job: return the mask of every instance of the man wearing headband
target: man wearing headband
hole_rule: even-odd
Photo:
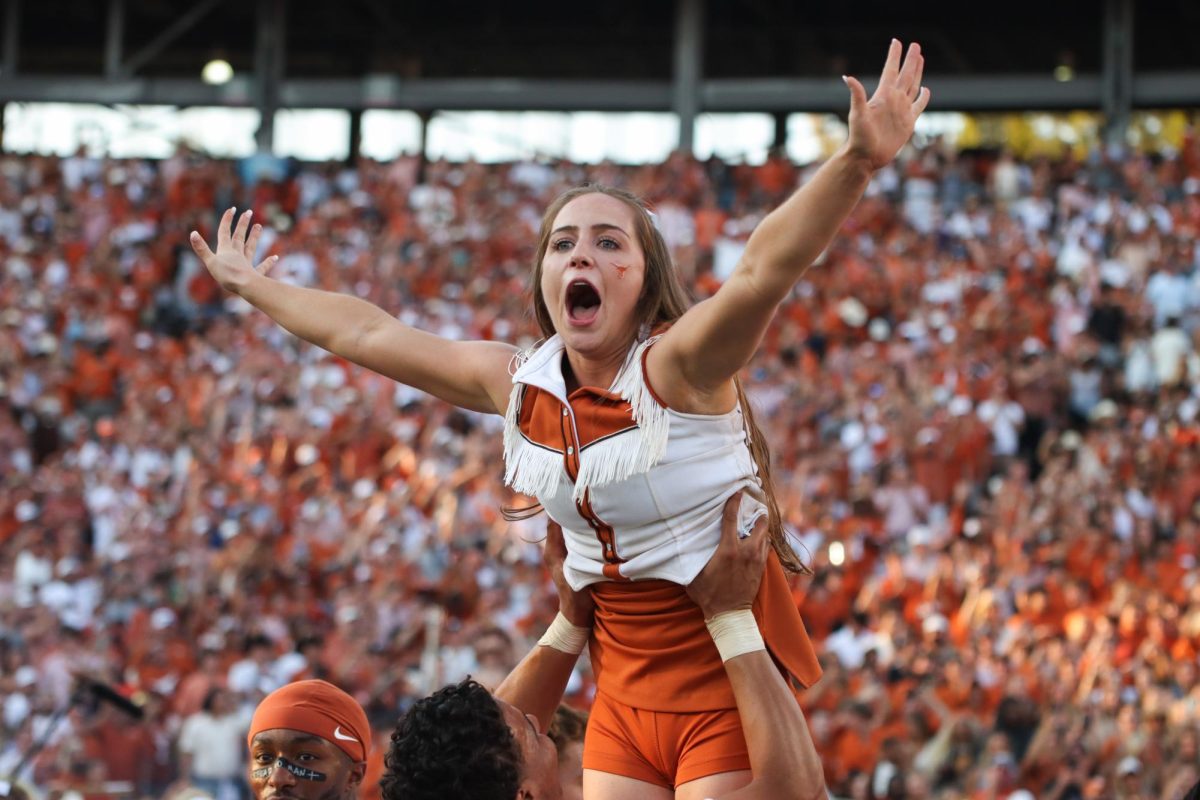
[[[363,779],[372,734],[365,712],[351,696],[326,681],[306,680],[287,685],[268,695],[259,705],[252,719],[248,737],[250,756],[250,784],[255,800],[354,800]]]
[[[561,531],[551,522],[546,541],[545,560],[560,595],[560,615],[542,640],[493,694],[471,679],[447,687],[416,703],[393,732],[381,786],[383,800],[561,800],[563,795],[555,746],[545,734],[577,658],[587,640],[593,608],[586,590],[574,594],[561,576],[565,551]],[[762,518],[748,538],[737,533],[737,494],[725,506],[720,545],[710,562],[688,588],[689,597],[700,607],[729,677],[741,717],[751,769],[741,785],[717,793],[715,800],[822,799],[826,797],[822,767],[801,709],[764,644],[751,610],[769,550]],[[588,725],[611,723],[593,716]]]

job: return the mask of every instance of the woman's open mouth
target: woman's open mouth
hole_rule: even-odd
[[[565,304],[568,320],[572,325],[585,326],[593,322],[597,317],[601,304],[601,300],[598,290],[588,281],[581,279],[576,279],[569,284],[566,291]]]

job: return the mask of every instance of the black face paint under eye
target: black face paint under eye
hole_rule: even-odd
[[[252,776],[257,779],[263,779],[268,778],[274,769],[281,766],[294,776],[301,779],[313,781],[322,782],[326,780],[325,774],[293,763],[282,757],[278,757],[270,766],[260,768],[253,771]]]

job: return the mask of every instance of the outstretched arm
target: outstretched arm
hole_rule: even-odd
[[[576,593],[566,582],[563,571],[566,549],[561,527],[551,521],[548,526],[543,558],[558,591],[560,603],[559,616],[546,635],[505,679],[494,694],[524,713],[531,714],[537,719],[542,732],[547,731],[559,704],[582,648],[579,637],[586,639],[592,625],[593,605],[589,588]],[[565,638],[552,636],[556,629],[566,634]],[[572,646],[571,638],[577,639]]]
[[[801,709],[778,668],[763,645],[751,609],[766,563],[769,544],[765,521],[760,519],[749,538],[740,539],[737,532],[737,510],[741,494],[735,494],[725,505],[722,523],[722,539],[713,557],[686,591],[700,607],[721,653],[732,686],[747,745],[753,778],[748,786],[719,796],[716,800],[778,800],[782,798],[822,798],[826,797],[823,768]]]
[[[802,711],[767,652],[757,651],[728,660],[725,665],[738,706],[749,753],[753,778],[750,785],[722,795],[715,800],[778,800],[782,798],[826,798],[823,768]]]
[[[863,193],[874,171],[889,163],[910,138],[917,118],[929,102],[929,89],[921,87],[923,56],[914,42],[902,64],[900,42],[893,39],[878,88],[870,100],[858,79],[845,78],[851,97],[848,141],[801,189],[764,219],[754,232],[734,273],[714,296],[690,309],[650,352],[651,383],[664,386],[677,377],[699,394],[718,392],[753,356],[777,306],[784,300],[797,280],[831,241]]]
[[[221,217],[215,254],[196,231],[189,237],[193,248],[222,288],[237,294],[298,337],[361,366],[434,395],[457,406],[483,412],[504,414],[511,385],[508,366],[515,349],[500,342],[452,342],[404,324],[382,309],[356,297],[297,286],[269,278],[266,273],[278,258],[273,256],[255,267],[251,264],[262,230],[260,225],[249,226],[252,211],[244,212],[233,227],[234,208]]]

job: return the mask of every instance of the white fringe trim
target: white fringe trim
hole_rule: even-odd
[[[643,359],[645,352],[659,337],[652,337],[632,348],[610,390],[630,404],[637,431],[619,434],[589,446],[580,455],[580,470],[575,482],[573,498],[580,501],[588,488],[614,483],[648,471],[658,463],[665,453],[669,436],[670,420],[668,412],[653,396],[643,374]],[[505,416],[504,435],[505,483],[517,491],[540,499],[552,494],[562,479],[564,471],[563,454],[533,444],[522,435],[519,428],[520,410],[526,384],[514,383]],[[530,356],[527,352],[514,357],[510,369],[514,374]]]
[[[646,351],[659,337],[654,336],[632,348],[611,389],[631,406],[633,420],[638,427],[636,433],[619,435],[591,446],[581,455],[581,466],[574,493],[575,499],[580,499],[587,488],[612,483],[647,472],[659,462],[665,453],[669,436],[670,420],[667,410],[653,396],[643,374],[643,358]],[[629,441],[630,435],[636,436],[636,444]]]
[[[548,340],[539,340],[526,349],[519,349],[515,352],[510,360],[508,367],[508,371],[511,376],[515,377],[517,373]]]
[[[526,384],[516,383],[513,388],[505,415],[504,438],[505,483],[518,492],[540,500],[553,492],[561,479],[564,467],[562,454],[530,443],[519,429],[520,408]]]
[[[638,451],[635,441],[638,435],[638,429],[631,429],[590,445],[581,453],[580,468],[573,491],[573,499],[579,502],[590,487],[596,487],[622,480],[638,473],[636,467]]]
[[[522,437],[514,451],[505,450],[506,466],[505,482],[516,491],[541,501],[548,496],[552,495],[564,477],[564,464],[562,454],[535,445]]]
[[[553,491],[559,479],[558,471],[563,469],[562,455],[533,444],[522,435],[519,428],[520,411],[526,384],[515,381],[517,373],[531,358],[543,343],[539,342],[515,353],[509,364],[509,373],[515,378],[505,415],[503,441],[503,453],[505,465],[504,483],[520,493],[540,499]]]

